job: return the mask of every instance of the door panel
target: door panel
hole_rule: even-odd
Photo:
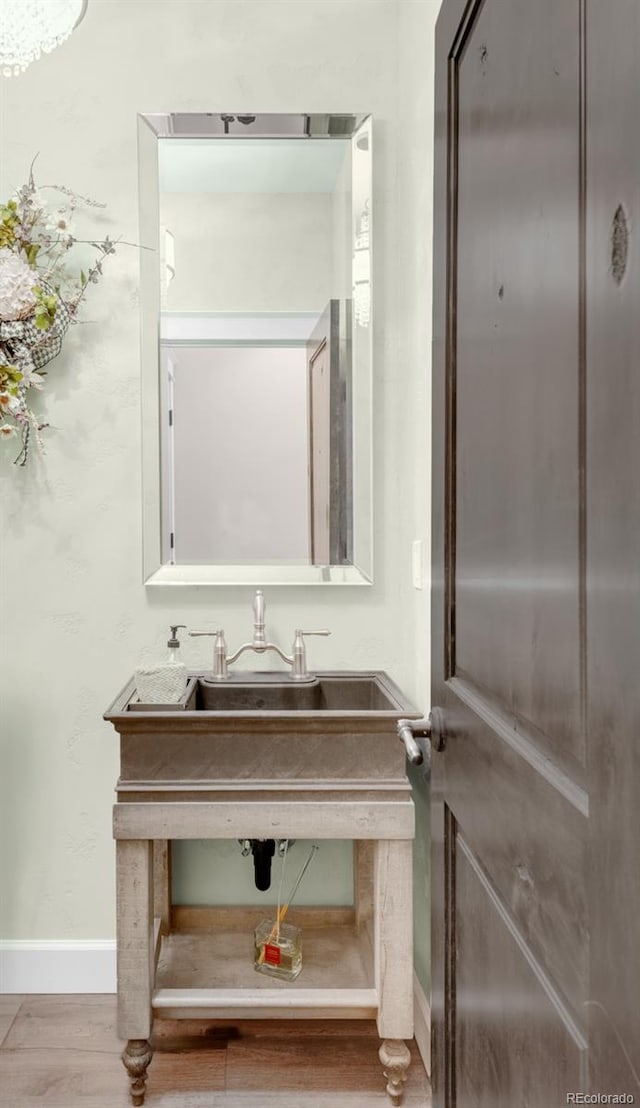
[[[331,565],[330,540],[330,458],[331,413],[329,343],[325,341],[317,349],[309,360],[309,432],[310,480],[311,562],[315,565]]]
[[[437,1108],[550,1107],[586,1086],[588,963],[585,863],[589,808],[585,770],[584,469],[584,245],[582,17],[578,0],[490,0],[465,4],[445,0],[438,25],[436,72],[436,231],[435,238],[433,703],[443,708],[447,733],[445,750],[433,757],[433,829],[434,1095]]]
[[[352,425],[351,338],[351,301],[333,299],[328,303],[307,343],[309,411],[310,537],[311,559],[314,564],[335,565],[350,563],[353,559],[353,452],[350,429]]]
[[[434,1105],[438,1108],[550,1108],[577,1093],[640,1096],[640,960],[636,951],[640,905],[640,334],[640,148],[637,119],[640,98],[640,7],[635,0],[443,0],[436,38],[434,293],[432,699],[443,710],[445,743],[432,757],[432,1004]]]
[[[456,446],[455,457],[455,669],[490,691],[502,706],[535,729],[535,741],[563,765],[585,761],[580,694],[579,466],[578,317],[579,289],[579,9],[577,3],[485,0],[472,22],[455,68],[458,118],[457,154],[457,323],[455,339]]]
[[[463,837],[456,835],[457,942],[456,1031],[457,1106],[468,1108],[510,1108],[540,1105],[565,1105],[567,1091],[580,1088],[585,1058],[586,1041],[557,994],[542,965],[533,958],[525,939]],[[548,1058],[555,1058],[551,1081],[548,1074]],[[499,967],[501,976],[497,979],[493,967]]]
[[[505,909],[518,927],[531,958],[544,964],[562,998],[578,1020],[582,1018],[587,971],[586,942],[586,903],[584,883],[576,878],[583,873],[585,828],[584,795],[574,789],[570,799],[563,793],[568,781],[530,761],[512,728],[511,733],[496,713],[490,714],[482,700],[471,710],[459,702],[469,691],[454,682],[447,717],[452,734],[441,768],[447,805],[457,819],[471,851],[478,857]],[[456,902],[456,920],[462,920]]]

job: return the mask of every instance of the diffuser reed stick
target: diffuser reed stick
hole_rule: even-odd
[[[278,888],[277,909],[276,916],[277,928],[276,941],[279,942],[280,936],[280,915],[284,877],[286,867],[287,855],[289,840],[285,840],[280,879]]]
[[[287,903],[279,911],[280,922],[284,919],[305,874],[315,853],[318,851],[319,847],[314,844],[311,848],[310,852],[297,878]]]

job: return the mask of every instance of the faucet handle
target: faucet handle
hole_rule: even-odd
[[[190,637],[208,637],[215,636],[213,675],[215,679],[224,679],[228,677],[227,656],[227,646],[223,629],[208,631],[189,631]]]
[[[308,635],[316,635],[327,636],[332,633],[327,629],[315,630],[306,630],[298,628],[295,632],[295,636],[292,650],[293,656],[293,660],[292,675],[294,679],[303,679],[308,677],[306,661],[306,650],[304,637]]]

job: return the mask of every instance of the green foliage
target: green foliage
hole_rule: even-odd
[[[57,297],[46,293],[44,289],[40,286],[34,286],[33,290],[36,301],[35,314],[35,326],[41,330],[49,330],[55,320],[57,305]]]
[[[16,201],[10,200],[5,204],[0,204],[0,248],[7,247],[12,247],[16,241],[16,228],[19,224],[20,220]]]
[[[23,380],[23,374],[14,366],[6,364],[0,364],[0,392],[7,392],[11,395],[17,395],[19,382]]]

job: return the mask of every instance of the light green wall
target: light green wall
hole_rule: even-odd
[[[397,468],[404,475],[403,508],[406,518],[402,530],[423,540],[424,572],[423,591],[413,589],[408,571],[399,572],[400,600],[406,634],[411,638],[413,670],[406,678],[406,688],[422,712],[428,713],[430,702],[430,584],[431,384],[431,336],[433,140],[434,30],[441,0],[398,0],[397,204],[402,214],[398,224],[397,255],[398,288],[394,315],[397,342],[396,361],[401,370],[397,384],[407,417]],[[428,997],[430,990],[430,868],[429,789],[419,768],[410,772],[416,808],[416,836],[414,852],[414,923],[416,972]]]
[[[372,113],[375,123],[374,212],[374,359],[375,583],[372,588],[275,588],[267,594],[269,631],[274,640],[288,646],[295,626],[329,626],[333,635],[310,643],[310,662],[317,668],[384,668],[421,707],[428,709],[428,577],[422,592],[412,589],[411,541],[422,538],[428,565],[432,54],[432,31],[438,0],[215,0],[91,0],[86,17],[67,43],[3,84],[0,118],[0,198],[7,197],[26,177],[35,153],[37,182],[63,184],[108,206],[80,230],[138,242],[136,112],[253,109],[257,110]],[[38,409],[49,424],[46,455],[22,471],[0,458],[2,537],[0,544],[0,875],[0,939],[107,939],[114,935],[114,855],[110,814],[118,768],[118,738],[101,714],[133,671],[144,649],[162,648],[170,622],[225,627],[231,648],[245,640],[251,625],[251,588],[145,591],[141,581],[139,275],[137,251],[121,246],[87,299],[82,325],[69,332],[62,355],[51,364]],[[223,845],[180,845],[176,870],[176,894],[203,902],[246,881],[249,864]],[[305,896],[340,904],[350,883],[351,845],[334,846],[329,874],[310,870]],[[194,668],[211,664],[207,639],[186,641],[185,661]],[[425,916],[426,872],[416,863],[417,923]],[[426,980],[425,928],[417,926],[417,963]],[[425,857],[424,821],[420,818],[416,858]]]
[[[237,840],[212,843],[206,841],[174,842],[172,851],[173,873],[173,900],[177,904],[238,905],[276,905],[282,862],[277,856],[273,858],[271,888],[264,893],[255,888],[253,858],[243,858]],[[353,871],[351,846],[340,841],[322,840],[296,895],[295,902],[299,906],[320,904],[349,905],[353,904]],[[311,841],[297,840],[288,848],[283,890],[286,897],[309,853]]]

